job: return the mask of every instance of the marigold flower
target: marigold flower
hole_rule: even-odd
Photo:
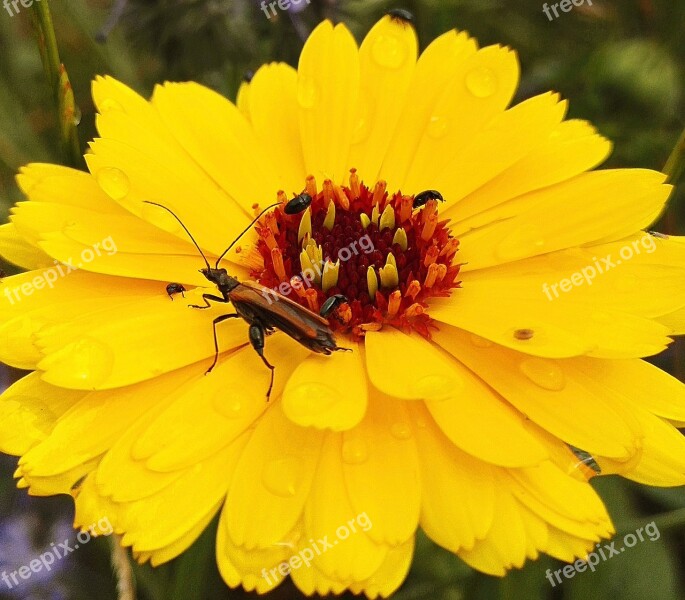
[[[643,232],[662,212],[670,191],[663,174],[641,169],[592,170],[606,158],[612,146],[584,121],[564,119],[566,104],[553,92],[510,106],[520,75],[514,52],[496,45],[481,49],[465,32],[449,31],[430,44],[417,60],[416,32],[404,19],[388,16],[374,25],[359,49],[346,27],[323,22],[305,44],[297,71],[282,63],[263,66],[241,90],[236,105],[195,83],[158,85],[149,103],[112,77],[98,78],[93,85],[100,134],[86,155],[90,174],[46,164],[29,164],[17,178],[28,199],[13,208],[11,223],[0,228],[0,252],[29,272],[4,279],[0,291],[0,360],[33,371],[0,397],[0,450],[20,457],[16,477],[33,495],[73,494],[78,527],[107,517],[139,560],[160,564],[184,551],[220,510],[216,558],[226,584],[266,593],[286,577],[279,564],[289,560],[293,581],[305,594],[345,591],[387,597],[402,583],[410,565],[417,528],[475,568],[498,576],[543,552],[569,562],[584,555],[615,530],[589,479],[600,470],[652,485],[685,485],[685,441],[675,426],[685,422],[685,386],[640,358],[662,352],[674,334],[685,333],[685,242]],[[218,291],[198,271],[204,262],[178,222],[150,201],[174,211],[212,262],[266,205],[289,200],[293,191],[312,196],[305,213],[286,214],[282,204],[267,214],[220,263],[233,277],[272,288],[314,312],[338,294],[327,320],[338,344],[353,351],[319,356],[278,330],[266,339],[265,357],[277,368],[270,402],[264,400],[271,375],[248,342],[246,322],[236,318],[218,325],[220,360],[209,376],[204,373],[214,357],[212,320],[234,309],[213,300],[205,311],[187,307]]]

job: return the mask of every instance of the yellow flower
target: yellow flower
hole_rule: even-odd
[[[508,108],[517,87],[518,65],[514,52],[496,45],[480,49],[465,33],[447,32],[418,57],[415,31],[400,17],[385,17],[372,28],[359,49],[346,27],[323,22],[305,43],[297,72],[283,63],[265,66],[240,90],[237,105],[193,83],[158,86],[149,102],[112,78],[98,78],[93,85],[100,134],[87,157],[90,174],[42,163],[26,166],[17,179],[29,200],[14,207],[11,223],[0,228],[1,253],[30,272],[4,279],[0,293],[0,359],[31,371],[0,398],[0,450],[21,457],[16,476],[33,495],[73,494],[77,527],[107,517],[139,560],[160,564],[184,551],[220,510],[216,560],[227,584],[267,592],[290,574],[305,594],[343,591],[388,596],[401,584],[409,568],[417,528],[475,568],[498,576],[543,552],[567,561],[587,555],[597,541],[614,533],[610,518],[587,480],[599,469],[652,485],[685,485],[685,442],[675,426],[685,421],[685,387],[640,358],[658,353],[685,328],[685,243],[642,231],[661,214],[670,191],[662,173],[636,169],[590,171],[607,157],[611,145],[583,120],[564,121],[566,103],[550,92]],[[214,356],[212,320],[234,309],[211,299],[206,311],[187,307],[218,290],[197,270],[205,264],[176,219],[150,201],[172,210],[194,236],[211,264],[264,206],[290,199],[293,189],[313,197],[307,212],[286,216],[282,204],[263,218],[220,263],[233,277],[280,289],[292,300],[316,311],[335,293],[347,296],[327,316],[338,345],[353,351],[316,355],[280,331],[266,338],[265,358],[277,369],[269,403],[264,400],[271,374],[248,342],[248,324],[236,318],[217,325],[221,353],[215,370],[204,375]],[[166,296],[167,283],[183,284],[185,293]],[[273,311],[281,298],[266,295],[263,303]]]

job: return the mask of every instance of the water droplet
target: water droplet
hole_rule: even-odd
[[[302,77],[298,82],[297,100],[302,108],[309,109],[313,108],[318,99],[318,90],[315,81],[311,78]]]
[[[442,116],[437,116],[433,115],[430,120],[427,131],[429,136],[433,138],[438,139],[443,137],[447,134],[449,126],[449,118]]]
[[[534,225],[520,227],[516,229],[502,240],[496,248],[495,253],[502,260],[508,261],[515,260],[544,253],[546,242],[544,238],[541,234],[539,228]]]
[[[124,112],[124,108],[118,101],[111,98],[105,98],[99,105],[99,110],[100,114],[104,114],[111,111],[119,111]]]
[[[352,144],[357,144],[361,143],[367,139],[371,131],[371,125],[373,121],[372,114],[373,113],[371,95],[362,89],[362,96],[366,99],[360,104],[361,111],[358,117],[357,123],[354,129],[352,137]]]
[[[85,337],[67,345],[55,353],[49,356],[41,363],[43,367],[56,373],[62,382],[95,388],[104,382],[111,374],[114,362],[114,354],[111,348],[100,341],[92,338]]]
[[[342,451],[342,456],[344,461],[349,464],[363,464],[368,460],[369,454],[368,446],[364,440],[356,438],[348,439],[343,442]]]
[[[96,175],[97,182],[106,194],[115,200],[120,200],[126,197],[130,190],[130,181],[124,172],[117,168],[113,167],[106,167],[99,170]]]
[[[407,57],[407,48],[400,38],[392,35],[380,35],[375,41],[372,48],[372,56],[376,63],[380,66],[392,69],[397,69],[403,65]]]
[[[300,473],[298,466],[300,459],[294,456],[288,456],[281,458],[269,461],[264,467],[262,474],[262,481],[267,490],[278,496],[287,498],[295,496],[299,485]]]
[[[463,386],[463,381],[459,379],[456,375],[450,374],[450,376],[434,374],[431,374],[414,381],[410,385],[410,393],[419,398],[427,398],[433,400],[445,399],[451,396]]]
[[[397,422],[392,425],[390,429],[392,435],[396,438],[400,440],[405,440],[410,439],[412,435],[412,431],[410,425],[405,422]]]
[[[288,389],[284,397],[284,409],[288,417],[295,422],[301,425],[308,426],[312,424],[312,418],[320,415],[328,411],[337,400],[337,396],[336,392],[324,384],[320,383],[311,382],[300,384],[293,388]]]
[[[566,379],[563,371],[557,362],[548,359],[532,358],[528,358],[521,362],[520,369],[523,374],[534,383],[545,390],[556,391],[561,391],[566,386]]]
[[[471,343],[475,346],[481,348],[487,348],[493,346],[493,342],[490,341],[475,334],[471,334],[470,339]]]
[[[479,66],[473,69],[466,75],[465,82],[467,88],[469,92],[478,98],[487,98],[492,96],[497,90],[497,78],[495,73],[488,67]]]
[[[246,405],[239,399],[226,399],[226,395],[224,391],[222,391],[215,396],[212,405],[220,414],[227,418],[234,419],[240,418],[246,415]]]

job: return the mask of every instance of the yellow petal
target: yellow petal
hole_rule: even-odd
[[[314,29],[304,46],[299,61],[297,98],[299,106],[300,128],[306,171],[318,178],[327,179],[342,183],[348,173],[348,157],[355,127],[355,114],[359,93],[360,70],[357,46],[349,30],[341,24],[334,27],[330,21],[324,21]]]

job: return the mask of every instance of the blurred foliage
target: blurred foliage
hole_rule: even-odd
[[[685,56],[685,0],[593,0],[549,22],[538,0],[408,0],[401,5],[414,13],[422,48],[437,35],[451,28],[466,29],[484,45],[502,43],[517,49],[523,68],[517,101],[552,88],[570,100],[569,117],[591,120],[616,146],[607,166],[636,166],[661,169],[685,124],[683,107]],[[398,4],[384,0],[313,0],[298,12],[282,12],[268,20],[255,0],[54,0],[51,5],[61,59],[65,63],[81,115],[78,133],[82,150],[95,135],[94,109],[90,96],[90,82],[95,74],[112,74],[147,96],[156,83],[166,80],[197,80],[233,98],[244,72],[274,59],[296,64],[304,37],[322,17],[346,22],[359,40],[382,13]],[[478,575],[453,556],[419,535],[416,558],[407,581],[395,597],[399,600],[488,600],[492,599],[609,600],[616,598],[666,600],[685,597],[684,490],[640,487],[614,477],[594,479],[622,535],[656,519],[662,533],[658,540],[639,543],[631,550],[600,564],[595,573],[581,573],[552,588],[544,573],[563,566],[546,556],[501,579]],[[12,178],[22,164],[33,161],[60,161],[59,122],[31,27],[30,10],[22,8],[17,16],[0,12],[0,118],[0,221],[5,221],[10,204],[21,198]],[[135,568],[140,600],[248,598],[252,595],[228,590],[222,583],[213,558],[214,523],[179,559],[155,569],[145,566]],[[71,503],[68,498],[32,499],[12,490],[13,462],[3,459],[0,480],[0,556],[6,559],[3,538],[18,519],[23,519],[27,548],[42,548],[58,524],[70,522]],[[30,595],[6,595],[0,586],[0,598],[116,598],[105,540],[95,540],[71,559],[46,587],[31,587]],[[685,232],[684,186],[679,187],[658,229],[672,233]],[[657,364],[683,377],[682,344],[657,359]],[[280,599],[301,597],[289,582],[268,597]],[[28,583],[20,594],[29,594]]]

